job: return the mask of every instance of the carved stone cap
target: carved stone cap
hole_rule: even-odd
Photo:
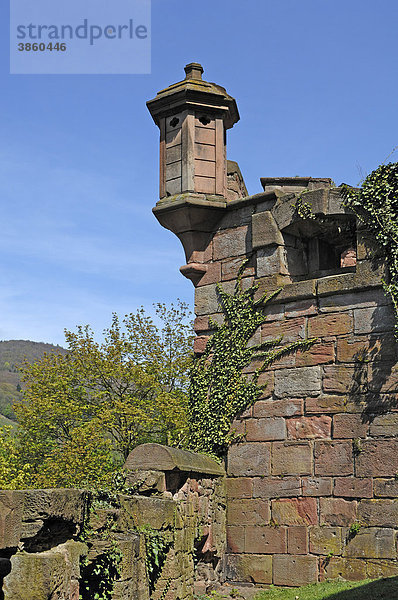
[[[166,88],[158,92],[155,98],[147,102],[147,106],[156,124],[159,125],[159,121],[161,117],[169,116],[186,109],[208,111],[212,114],[221,114],[225,125],[226,129],[231,128],[240,118],[236,102],[234,98],[230,96],[222,86],[202,80],[203,67],[198,63],[191,63],[185,66],[185,70],[186,76],[184,80],[173,84]]]
[[[137,446],[129,455],[124,466],[126,470],[178,471],[200,473],[219,476],[225,476],[225,471],[222,466],[213,459],[207,456],[197,453],[170,447],[154,443],[147,443]]]

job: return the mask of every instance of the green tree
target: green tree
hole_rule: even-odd
[[[183,440],[187,429],[187,394],[192,338],[187,305],[179,303],[168,308],[161,304],[156,305],[156,318],[149,317],[143,309],[125,316],[122,320],[114,313],[110,327],[104,331],[102,342],[96,341],[90,326],[78,327],[76,332],[65,331],[67,354],[48,353],[39,362],[25,365],[23,375],[25,386],[23,400],[14,406],[19,426],[16,442],[23,462],[31,466],[31,485],[44,486],[87,485],[106,480],[115,469],[122,464],[134,446],[147,441],[176,444]]]

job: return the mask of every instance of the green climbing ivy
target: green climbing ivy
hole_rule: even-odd
[[[255,295],[258,287],[256,283],[244,291],[242,284],[242,274],[247,260],[241,267],[233,295],[228,293],[218,283],[217,287],[220,306],[224,314],[224,322],[220,325],[212,321],[211,326],[214,331],[206,347],[204,354],[195,360],[191,373],[189,427],[190,425],[190,446],[192,450],[206,453],[222,458],[235,435],[229,431],[234,418],[258,400],[265,386],[257,384],[260,374],[275,361],[299,349],[307,350],[315,343],[315,339],[299,341],[281,347],[282,337],[255,345],[248,344],[257,330],[266,320],[265,306],[281,291],[279,290],[255,300]],[[252,375],[246,375],[243,370],[254,361],[258,366]]]
[[[395,328],[395,334],[398,340],[398,162],[381,165],[366,177],[360,188],[353,188],[346,185],[343,186],[344,204],[347,208],[351,209],[365,227],[387,264],[389,279],[383,282],[384,288],[392,300],[397,320]]]

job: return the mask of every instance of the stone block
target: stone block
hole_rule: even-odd
[[[336,477],[334,485],[334,496],[338,497],[359,498],[373,498],[373,490],[372,479],[368,478],[342,477]]]
[[[385,559],[387,558],[396,559],[396,550],[394,540],[394,530],[382,528],[361,528],[356,536],[348,540],[343,553],[344,557],[356,558]]]
[[[285,419],[278,417],[273,417],[269,418],[249,419],[248,418],[246,426],[246,440],[250,442],[260,442],[286,439],[286,428]]]
[[[253,491],[253,480],[247,477],[240,477],[234,478],[228,477],[226,481],[226,488],[227,498],[251,498]]]
[[[299,367],[304,366],[308,366],[331,363],[334,362],[335,357],[334,344],[333,342],[326,342],[322,343],[317,343],[312,346],[309,350],[302,352],[299,349],[296,354],[296,366]]]
[[[232,279],[236,279],[239,271],[242,265],[242,257],[238,257],[227,260],[222,261],[221,271],[223,275],[216,281],[227,281]],[[243,276],[255,276],[255,270],[253,266],[248,266],[244,269]]]
[[[332,479],[329,477],[308,477],[306,478],[302,478],[302,492],[303,496],[317,497],[328,496],[332,495]]]
[[[122,511],[122,526],[128,528],[133,528],[145,525],[150,523],[153,528],[158,530],[173,526],[175,519],[175,501],[169,498],[160,497],[130,496],[120,495],[119,500]]]
[[[397,527],[398,523],[398,499],[391,500],[387,499],[370,499],[366,500],[362,500],[358,505],[358,519],[368,527]]]
[[[303,399],[299,399],[283,398],[284,399],[277,400],[257,401],[253,406],[253,415],[255,418],[268,417],[290,417],[296,415],[303,415]]]
[[[369,390],[378,393],[391,393],[398,392],[398,366],[396,362],[392,363],[391,362],[383,361],[380,365],[373,363],[368,364],[368,369],[367,373]]]
[[[282,555],[278,554],[273,556],[273,581],[274,585],[285,586],[301,586],[316,582],[318,579],[318,562],[317,558],[313,556],[291,555]]]
[[[287,429],[289,438],[294,439],[302,439],[309,438],[313,439],[318,438],[329,438],[331,434],[331,425],[332,419],[328,416],[315,416],[311,417],[307,417],[291,418],[286,420]]]
[[[353,475],[354,466],[352,444],[351,442],[329,441],[320,441],[315,443],[315,475],[326,476]]]
[[[393,498],[398,497],[398,478],[391,479],[374,479],[373,481],[374,491],[374,495],[378,497],[388,497]]]
[[[300,525],[305,526],[310,525],[314,525],[318,523],[317,506],[317,502],[315,498],[306,497],[308,498],[275,499],[271,501],[272,520],[279,525]]]
[[[394,437],[398,436],[398,416],[397,412],[392,414],[388,414],[377,416],[370,425],[369,430],[370,436],[375,437]]]
[[[255,249],[270,245],[284,245],[283,237],[271,213],[267,211],[267,212],[256,213],[252,217],[252,248]]]
[[[324,373],[322,384],[324,393],[328,394],[332,394],[336,393],[345,394],[348,392],[355,393],[360,393],[366,391],[366,370],[359,370],[353,366],[339,365],[330,365],[323,367]]]
[[[197,336],[194,340],[194,353],[197,354],[202,354],[205,352],[206,346],[210,338],[209,336],[205,336],[201,335],[203,336]]]
[[[265,525],[269,523],[270,517],[270,504],[268,500],[256,498],[257,499],[238,499],[229,501],[227,507],[227,521],[229,525]]]
[[[333,418],[333,438],[341,438],[350,439],[366,437],[369,425],[363,418],[361,414],[336,414]]]
[[[268,321],[263,324],[261,328],[261,335],[262,341],[268,341],[282,337],[284,343],[289,343],[297,341],[299,339],[304,339],[306,335],[305,328],[306,322],[304,317],[298,317],[293,319],[287,319],[280,321]]]
[[[245,549],[245,553],[266,554],[283,553],[287,551],[287,532],[285,527],[275,526],[266,526],[262,527],[256,526],[246,526]]]
[[[290,475],[295,476],[312,474],[312,449],[309,442],[274,442],[272,445],[272,475]]]
[[[327,338],[325,337],[344,335],[352,332],[353,322],[351,313],[347,312],[341,313],[334,313],[316,316],[317,317],[311,317],[308,321],[308,337]]]
[[[371,579],[375,579],[396,576],[398,575],[398,565],[396,560],[379,559],[376,561],[367,561],[366,565],[367,573],[367,577]]]
[[[228,474],[237,477],[244,477],[257,475],[260,476],[266,476],[270,474],[270,444],[264,443],[244,443],[242,444],[235,444],[230,447],[228,453]]]
[[[395,321],[394,311],[390,305],[380,306],[370,308],[354,309],[354,330],[355,334],[366,334],[378,332],[388,332],[393,330]]]
[[[357,508],[357,501],[349,501],[339,498],[320,498],[320,525],[327,525],[344,527],[348,527],[356,520]]]
[[[328,395],[324,395],[314,398],[306,398],[305,403],[305,409],[306,413],[325,413],[332,414],[342,412],[346,410],[347,401],[344,396]]]
[[[398,472],[398,440],[382,440],[380,439],[376,441],[367,440],[361,441],[361,452],[356,458],[356,475],[359,477],[388,477]]]
[[[238,553],[244,552],[245,544],[245,527],[241,526],[227,526],[226,530],[227,540],[227,552]]]
[[[356,581],[365,579],[367,574],[366,567],[366,563],[364,560],[343,558],[339,557],[333,557],[328,561],[324,561],[322,565],[321,578],[322,581],[326,579],[342,579],[350,581]]]
[[[212,263],[206,263],[206,270],[199,280],[197,284],[198,287],[206,285],[218,283],[222,280],[221,271],[221,262],[214,262]]]
[[[292,396],[290,397],[304,396],[319,395],[321,391],[321,371],[319,366],[312,366],[293,369],[286,369],[275,372],[275,388],[274,392],[277,397],[281,397]]]
[[[17,547],[19,543],[22,530],[24,491],[2,490],[0,492],[0,549]]]
[[[248,248],[248,243],[247,239],[248,235],[248,226],[242,226],[231,229],[224,230],[215,234],[213,241],[213,260],[229,259],[233,257],[245,255]]]
[[[333,555],[341,555],[343,548],[342,527],[324,527],[316,526],[309,529],[309,542],[310,552],[314,554],[327,556],[333,553]]]
[[[257,277],[265,277],[277,274],[287,275],[289,273],[287,265],[285,248],[282,246],[271,246],[266,248],[260,249],[257,252],[256,269]]]
[[[196,288],[195,293],[195,312],[197,316],[207,315],[219,312],[220,310],[218,299],[218,296],[215,283],[208,285]]]
[[[307,316],[314,315],[318,312],[316,301],[312,298],[301,300],[294,302],[287,303],[285,306],[285,315],[287,318]]]
[[[319,298],[319,308],[321,312],[335,312],[339,310],[344,311],[353,309],[375,307],[389,304],[389,300],[382,289],[372,289],[370,290],[359,290],[352,292],[336,294]]]
[[[281,478],[271,477],[267,477],[263,478],[253,478],[253,498],[267,498],[294,497],[301,495],[300,479],[297,477],[285,477]]]
[[[82,490],[74,489],[43,489],[39,490],[26,490],[23,492],[24,496],[23,520],[34,520],[39,514],[41,519],[46,518],[60,518],[78,524],[82,523],[87,504],[87,492]]]
[[[245,582],[259,584],[272,584],[272,556],[264,555],[248,554],[250,555],[227,555],[226,560],[226,574],[228,581]]]
[[[308,531],[307,527],[303,526],[294,526],[288,528],[288,553],[296,555],[300,554],[304,554],[304,555],[308,553]]]

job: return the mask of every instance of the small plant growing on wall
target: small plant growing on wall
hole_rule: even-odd
[[[282,337],[255,345],[248,345],[255,332],[266,320],[266,305],[277,295],[280,290],[256,299],[257,283],[245,290],[242,286],[242,275],[246,261],[241,266],[234,292],[230,295],[218,284],[219,303],[224,315],[224,321],[220,326],[212,320],[211,325],[214,332],[207,344],[204,354],[195,360],[191,373],[189,424],[190,430],[190,446],[192,450],[203,452],[220,457],[224,455],[233,438],[230,432],[231,424],[235,417],[258,400],[265,386],[258,385],[259,377],[273,362],[298,350],[307,350],[315,343],[316,339],[301,340],[282,346]],[[258,365],[253,374],[248,375],[243,372],[254,361]]]

